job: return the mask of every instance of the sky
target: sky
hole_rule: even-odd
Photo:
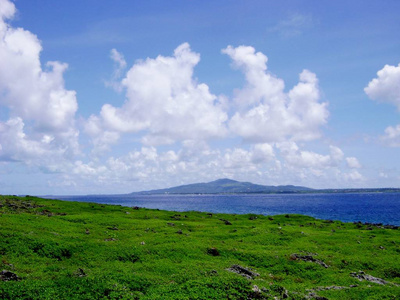
[[[314,188],[363,188],[400,187],[400,0],[313,1],[203,0],[140,1],[136,0],[0,0],[0,194],[63,195],[126,193],[226,178],[266,185],[299,185]]]

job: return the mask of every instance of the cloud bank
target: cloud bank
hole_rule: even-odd
[[[286,92],[284,80],[274,75],[267,67],[268,57],[250,46],[227,46],[221,53],[230,57],[233,67],[243,73],[246,85],[233,91],[233,96],[215,95],[206,83],[200,82],[195,76],[195,68],[200,62],[200,54],[193,51],[188,43],[180,44],[170,56],[161,55],[136,61],[130,67],[118,49],[111,49],[110,57],[114,62],[114,69],[105,85],[124,95],[125,101],[117,106],[113,100],[86,119],[77,121],[78,103],[76,92],[65,88],[64,73],[67,69],[67,64],[55,61],[42,64],[40,60],[41,42],[33,33],[21,28],[13,28],[8,22],[16,13],[15,5],[7,0],[0,0],[0,128],[0,162],[7,164],[19,163],[28,167],[36,167],[35,172],[50,172],[54,175],[49,179],[47,188],[79,193],[104,192],[115,193],[209,180],[225,177],[267,184],[299,184],[317,187],[347,186],[363,182],[362,167],[356,157],[347,157],[339,147],[329,144],[320,148],[323,153],[318,153],[309,148],[309,142],[321,140],[329,117],[328,104],[322,101],[317,75],[308,70],[301,70],[297,84]],[[366,92],[374,97],[399,105],[399,100],[392,92],[398,79],[398,68],[385,67],[385,71],[378,74],[378,79],[370,84]]]

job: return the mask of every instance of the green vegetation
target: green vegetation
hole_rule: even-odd
[[[275,299],[362,299],[400,299],[400,231],[375,225],[344,223],[337,221],[324,221],[300,215],[286,215],[276,216],[211,214],[200,212],[174,212],[87,203],[67,202],[30,197],[0,196],[0,299]]]

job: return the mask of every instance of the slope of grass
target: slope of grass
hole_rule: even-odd
[[[2,273],[0,283],[0,299],[275,299],[391,299],[400,299],[400,230],[367,225],[318,220],[307,216],[293,215],[274,216],[211,214],[200,212],[174,212],[87,203],[57,201],[30,197],[0,196],[0,270],[7,270],[19,277],[15,281]],[[361,281],[350,273],[360,272],[386,280],[386,285],[365,280]],[[233,266],[238,266],[239,272],[232,272]]]

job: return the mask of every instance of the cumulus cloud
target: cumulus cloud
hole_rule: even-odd
[[[78,182],[83,182],[87,181],[98,184],[105,188],[117,185],[122,188],[133,189],[132,182],[139,182],[142,187],[154,188],[154,186],[163,187],[186,183],[191,183],[199,181],[210,181],[223,177],[227,177],[245,180],[259,180],[260,169],[264,172],[275,172],[276,161],[273,149],[268,145],[255,145],[246,150],[241,148],[213,149],[204,141],[187,140],[179,150],[170,150],[162,151],[152,146],[144,146],[119,157],[111,157],[104,162],[94,161],[87,163],[79,161],[74,164],[73,173]]]
[[[298,145],[292,142],[281,144],[276,149],[270,144],[254,144],[247,148],[237,147],[213,149],[205,141],[186,140],[181,148],[174,150],[168,149],[164,150],[151,146],[145,146],[118,157],[110,157],[105,162],[93,161],[88,163],[76,162],[73,167],[73,174],[78,185],[85,182],[110,191],[117,185],[120,189],[126,191],[141,190],[165,187],[202,181],[211,181],[223,177],[269,185],[290,184],[295,184],[313,187],[317,186],[329,187],[352,186],[357,185],[363,178],[359,171],[346,168],[347,159],[344,155],[342,150],[334,146],[329,147],[328,154],[321,154],[301,149]]]
[[[79,133],[75,127],[75,114],[78,109],[75,92],[66,90],[64,86],[63,73],[68,65],[58,62],[48,62],[43,70],[40,60],[40,53],[42,49],[40,42],[34,34],[21,28],[13,28],[6,21],[15,15],[15,6],[9,1],[1,0],[0,8],[0,105],[5,107],[10,117],[8,121],[0,121],[1,148],[0,155],[1,159],[11,159],[23,161],[29,160],[34,156],[38,157],[46,153],[51,153],[51,157],[58,155],[71,157],[79,152],[77,137]],[[27,123],[29,130],[25,130]]]
[[[397,66],[385,65],[382,69],[377,72],[378,77],[370,81],[368,85],[364,90],[367,95],[373,100],[390,103],[396,105],[400,112],[400,64]],[[385,129],[385,134],[380,138],[383,142],[390,146],[396,147],[400,147],[400,124],[394,127],[390,126]]]
[[[328,116],[327,103],[319,103],[320,93],[318,86],[318,80],[315,74],[307,70],[302,71],[300,75],[300,82],[287,93],[284,92],[284,82],[267,71],[267,57],[260,52],[255,52],[254,47],[240,46],[236,48],[229,46],[221,52],[230,56],[233,61],[233,65],[241,70],[245,74],[247,85],[236,93],[235,101],[242,110],[234,114],[229,123],[230,130],[241,136],[246,140],[259,143],[267,143],[280,142],[289,139],[295,141],[308,141],[320,137],[320,127],[326,123]]]
[[[15,13],[16,9],[14,4],[11,2],[7,0],[0,0],[0,18],[3,22],[5,19],[9,19],[12,18]],[[4,23],[1,23],[1,28],[6,26]]]
[[[397,106],[400,111],[400,64],[397,66],[385,65],[383,69],[379,70],[377,73],[378,77],[369,82],[368,86],[364,90],[369,97],[374,100],[391,103]]]
[[[348,167],[353,169],[356,168],[361,168],[362,166],[356,157],[347,157],[346,160]]]
[[[334,146],[330,146],[330,153],[326,155],[319,154],[311,151],[307,151],[301,150],[297,144],[293,142],[286,142],[278,144],[278,147],[282,156],[287,164],[294,167],[307,168],[319,169],[323,169],[329,167],[337,167],[342,161],[344,157],[343,151],[339,148]]]
[[[193,77],[193,71],[200,59],[200,55],[190,50],[189,44],[185,43],[175,49],[174,55],[170,57],[160,56],[154,59],[150,58],[135,63],[130,69],[122,81],[122,85],[126,90],[126,101],[122,107],[115,107],[106,103],[102,108],[99,116],[103,130],[125,133],[130,132],[145,132],[142,142],[149,145],[167,144],[188,139],[207,139],[215,137],[223,137],[226,133],[225,123],[227,115],[222,108],[218,98],[210,92],[206,84],[197,82]]]
[[[385,133],[381,138],[381,140],[391,147],[400,147],[400,124],[394,127],[390,126],[385,129]]]
[[[349,181],[361,181],[365,180],[364,176],[361,174],[356,170],[351,170],[353,171],[344,174],[344,178]]]

